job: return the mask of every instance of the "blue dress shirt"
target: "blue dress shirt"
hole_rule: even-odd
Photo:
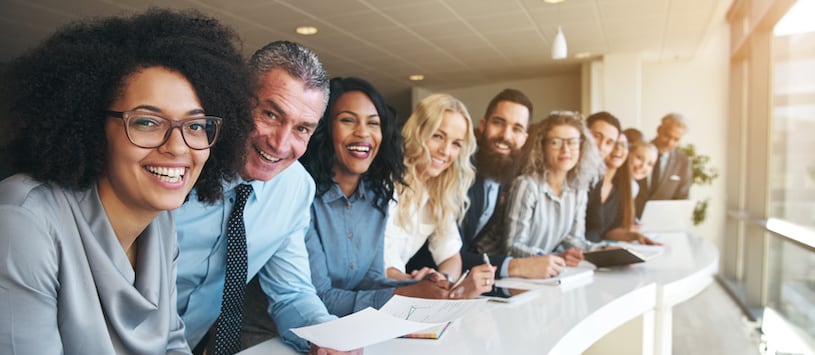
[[[372,190],[365,188],[365,184],[361,183],[358,188],[350,197],[346,197],[339,186],[335,184],[321,196],[316,198],[311,208],[312,216],[311,227],[306,237],[313,284],[331,314],[341,317],[369,307],[380,308],[393,296],[394,288],[398,284],[384,275],[384,233],[388,215],[371,205],[375,196]]]
[[[307,351],[309,343],[293,334],[289,329],[324,322],[336,318],[328,313],[311,283],[309,265],[304,239],[310,223],[309,209],[315,192],[314,181],[298,161],[270,181],[251,181],[254,192],[249,198],[244,210],[247,244],[248,263],[247,282],[259,273],[260,285],[269,298],[269,312],[281,335],[282,340],[300,351]],[[186,337],[191,347],[199,343],[219,315],[225,277],[226,225],[233,206],[236,193],[234,187],[244,181],[225,183],[223,199],[211,205],[199,202],[195,192],[191,193],[190,200],[175,212],[180,254],[178,262],[178,311],[186,326]]]

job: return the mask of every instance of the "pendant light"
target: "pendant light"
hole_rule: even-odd
[[[555,36],[553,41],[551,55],[552,55],[552,59],[559,60],[567,58],[568,53],[566,40],[560,25],[559,25]]]
[[[566,59],[568,55],[567,45],[565,37],[563,33],[561,25],[559,24],[554,38],[552,43],[552,47],[551,51],[552,59],[559,60]],[[545,2],[550,3],[558,3],[558,21],[560,21],[560,7],[559,3],[565,0],[544,0]]]

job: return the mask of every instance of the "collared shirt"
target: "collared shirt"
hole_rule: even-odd
[[[560,196],[556,195],[544,178],[537,175],[522,175],[513,182],[508,197],[506,219],[506,244],[509,255],[520,257],[548,254],[558,250],[574,247],[585,249],[593,248],[592,244],[587,242],[584,235],[585,217],[587,202],[587,191],[576,189],[564,183]]]
[[[384,232],[388,216],[372,205],[375,195],[373,191],[365,188],[366,183],[360,183],[357,190],[347,198],[337,184],[315,199],[311,207],[312,219],[311,227],[306,237],[313,284],[330,313],[341,317],[369,307],[380,308],[393,296],[395,283],[384,275]]]
[[[500,184],[494,180],[485,178],[483,186],[484,190],[484,206],[479,216],[478,223],[475,230],[475,235],[478,235],[492,216],[498,201],[498,194],[500,190]]]
[[[462,245],[456,222],[452,217],[450,223],[442,228],[444,232],[440,234],[434,233],[435,227],[429,211],[426,207],[428,201],[428,197],[425,192],[421,198],[420,208],[410,208],[408,226],[401,226],[398,222],[398,208],[396,202],[391,200],[389,213],[391,217],[388,220],[385,233],[385,268],[393,267],[403,272],[408,261],[422,246],[428,240],[428,247],[434,261],[438,265],[459,252]]]
[[[302,351],[308,350],[308,343],[291,332],[292,328],[324,322],[336,318],[328,313],[311,283],[309,264],[304,238],[310,223],[309,209],[315,192],[314,182],[299,162],[294,164],[269,181],[252,181],[253,193],[249,198],[244,209],[248,259],[247,282],[258,273],[261,286],[269,297],[270,315],[275,322],[283,341]],[[185,323],[187,340],[194,347],[218,318],[224,288],[227,234],[226,225],[235,201],[235,186],[244,181],[237,181],[224,184],[224,198],[211,205],[199,202],[195,192],[191,193],[190,198],[176,213],[180,255],[178,263],[178,311]]]

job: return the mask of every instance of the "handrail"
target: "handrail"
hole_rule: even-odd
[[[727,210],[728,217],[761,227],[775,236],[798,245],[810,251],[815,252],[815,229],[782,219],[776,218],[763,219],[751,217],[747,211],[741,210]]]
[[[789,241],[793,242],[810,251],[815,251],[815,231],[811,228],[781,219],[773,218],[767,219],[766,228],[767,230],[780,237]]]

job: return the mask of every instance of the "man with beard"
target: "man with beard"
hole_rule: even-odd
[[[505,89],[491,100],[484,115],[475,131],[479,148],[474,156],[474,163],[476,170],[476,180],[469,190],[470,205],[459,227],[462,243],[461,253],[463,270],[484,263],[483,255],[477,252],[475,247],[479,239],[491,229],[490,225],[501,223],[500,213],[502,201],[501,195],[503,186],[509,184],[515,177],[514,161],[527,138],[527,131],[532,113],[532,104],[529,98],[519,90]],[[503,255],[489,255],[490,264],[496,266],[496,278],[512,276],[516,277],[545,278],[553,267],[559,273],[564,261],[555,255],[514,258]],[[435,266],[426,245],[409,261],[407,268],[409,270]]]

